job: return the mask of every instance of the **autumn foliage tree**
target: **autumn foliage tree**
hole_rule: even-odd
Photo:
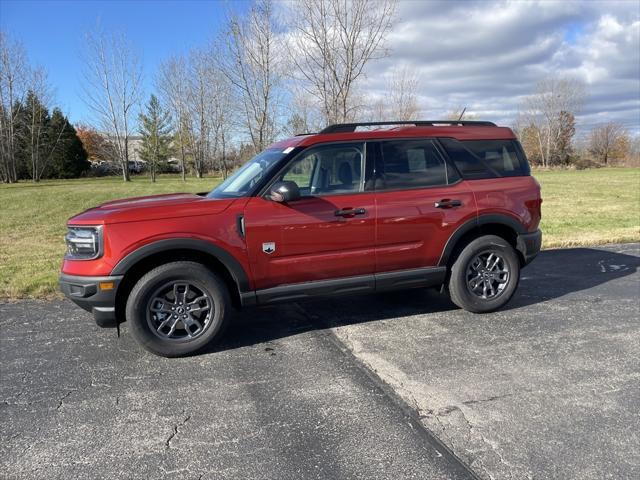
[[[76,133],[81,142],[87,154],[88,160],[96,162],[96,161],[105,160],[105,138],[94,128],[90,126],[82,124],[78,124],[76,127]]]
[[[624,126],[616,122],[610,122],[606,124],[593,129],[590,133],[588,141],[589,151],[595,158],[598,161],[606,166],[614,159],[620,159],[626,157],[630,149],[630,137]]]
[[[527,98],[519,121],[520,125],[518,129],[521,141],[526,147],[526,151],[528,156],[542,166],[550,166],[566,164],[569,158],[572,138],[575,132],[575,115],[580,109],[584,101],[585,95],[584,86],[575,79],[550,77],[542,80],[536,85],[534,93]]]

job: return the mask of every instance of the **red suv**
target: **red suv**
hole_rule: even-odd
[[[67,249],[59,282],[64,293],[78,305],[93,313],[98,324],[105,327],[126,318],[137,341],[147,350],[165,357],[192,353],[222,335],[232,307],[297,300],[318,295],[354,294],[415,287],[441,287],[457,305],[471,312],[489,312],[505,305],[518,286],[520,271],[541,249],[541,196],[522,149],[512,131],[489,122],[422,121],[332,125],[317,134],[303,135],[273,144],[207,194],[169,194],[112,201],[86,211],[68,220]]]

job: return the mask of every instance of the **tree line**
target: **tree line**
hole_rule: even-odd
[[[609,165],[612,160],[626,159],[632,152],[632,140],[624,126],[616,122],[610,122],[597,126],[590,131],[579,149],[575,147],[574,137],[576,130],[576,115],[581,111],[586,95],[585,86],[575,79],[550,76],[538,82],[533,93],[526,98],[516,122],[515,130],[531,163],[541,167]]]
[[[0,32],[0,180],[5,183],[12,183],[22,179],[28,179],[37,182],[45,178],[69,178],[78,177],[90,167],[86,153],[74,127],[59,108],[50,106],[52,94],[44,70],[30,68],[23,48],[19,43],[11,41],[4,32]]]
[[[0,173],[2,181],[10,182],[27,177],[35,181],[52,176],[74,176],[86,171],[89,160],[105,160],[118,167],[125,181],[129,180],[133,137],[141,138],[137,156],[146,161],[152,181],[169,158],[177,158],[183,178],[189,173],[199,177],[214,169],[225,176],[239,164],[281,137],[320,130],[326,124],[366,120],[417,120],[421,116],[418,73],[401,65],[386,79],[384,97],[373,97],[363,92],[362,83],[367,65],[391,54],[385,41],[394,24],[397,0],[309,0],[279,3],[269,0],[255,0],[244,14],[229,12],[218,36],[185,54],[169,57],[159,65],[154,77],[154,91],[147,99],[142,96],[142,65],[133,45],[122,35],[96,30],[87,35],[82,65],[83,99],[92,115],[92,125],[72,127],[59,109],[49,107],[51,101],[44,71],[30,68],[22,47],[2,34],[0,85],[0,137],[2,141]],[[576,120],[586,95],[583,85],[575,80],[552,77],[542,80],[521,107],[515,129],[532,164],[543,166],[566,166],[579,162],[585,155],[605,164],[628,154],[631,143],[628,133],[619,124],[611,123],[592,130],[583,153],[575,149]],[[465,111],[461,108],[449,116],[458,120]]]

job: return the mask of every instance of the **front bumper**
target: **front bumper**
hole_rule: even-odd
[[[522,254],[524,261],[524,265],[528,264],[537,256],[541,249],[542,239],[542,233],[539,229],[534,232],[518,235],[517,240],[517,249]]]
[[[71,300],[82,308],[92,313],[97,324],[102,327],[115,326],[116,322],[115,303],[117,289],[123,277],[121,276],[106,276],[96,277],[69,275],[62,273],[59,278],[59,283],[61,291]],[[102,289],[100,284],[112,283],[114,288],[106,289]]]

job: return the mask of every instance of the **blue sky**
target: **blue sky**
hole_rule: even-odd
[[[98,25],[105,31],[124,32],[140,54],[144,68],[146,92],[152,91],[154,70],[162,60],[173,54],[187,52],[193,47],[203,45],[217,33],[226,10],[231,6],[238,11],[247,7],[247,1],[217,2],[199,0],[178,1],[168,0],[131,0],[93,1],[71,0],[62,1],[0,0],[0,26],[14,38],[23,41],[32,64],[44,66],[48,72],[50,83],[54,86],[56,103],[76,122],[87,120],[87,109],[81,98],[81,56],[85,34]]]
[[[441,118],[452,110],[463,107],[477,117],[512,126],[526,96],[532,93],[538,81],[548,76],[576,78],[585,84],[588,96],[576,119],[579,135],[602,123],[618,120],[633,133],[640,134],[640,0],[543,0],[521,1],[495,0],[399,0],[396,22],[388,36],[389,57],[370,63],[359,89],[363,97],[372,102],[387,96],[386,86],[396,70],[406,68],[419,79],[418,95],[422,117]],[[75,123],[89,121],[87,109],[81,99],[81,55],[84,35],[98,24],[103,30],[125,33],[142,56],[145,74],[145,97],[152,92],[154,74],[159,63],[171,55],[186,52],[193,47],[202,46],[218,32],[227,9],[246,10],[250,2],[242,0],[215,1],[131,0],[92,1],[70,0],[29,1],[0,0],[0,27],[12,37],[24,43],[32,64],[45,66],[56,92],[56,101]]]

